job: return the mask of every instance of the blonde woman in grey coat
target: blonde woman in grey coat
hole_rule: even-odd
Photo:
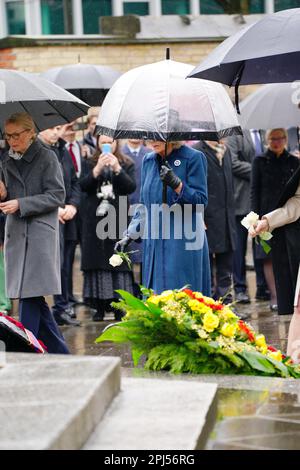
[[[8,297],[20,300],[19,306],[20,320],[24,326],[46,345],[49,353],[68,353],[68,349],[44,297],[48,295],[60,294],[61,290],[60,279],[60,265],[58,208],[64,205],[65,192],[63,178],[60,166],[55,153],[45,148],[36,137],[34,122],[29,114],[19,113],[11,116],[5,123],[5,138],[10,148],[2,162],[2,173],[4,181],[0,183],[0,210],[7,215],[4,246],[6,283]]]
[[[264,215],[255,228],[249,232],[251,236],[255,236],[265,231],[270,231],[287,224],[294,222],[300,218],[300,183],[295,194],[295,195],[286,202],[284,206]],[[300,363],[300,265],[298,275],[294,303],[294,311],[289,328],[287,354],[296,362]]]

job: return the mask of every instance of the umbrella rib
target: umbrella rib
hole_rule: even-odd
[[[68,124],[70,122],[69,118],[68,118],[64,115],[63,115],[61,111],[60,112],[54,104],[54,101],[50,100],[45,101],[51,106],[52,106],[57,113],[64,119],[65,119]]]
[[[26,114],[32,115],[28,112],[28,111],[26,107],[25,106],[22,101],[19,101],[20,104],[24,110]],[[36,122],[35,121],[35,125],[39,133],[41,130],[39,126],[38,126]]]

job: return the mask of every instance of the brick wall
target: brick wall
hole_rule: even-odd
[[[0,50],[0,68],[15,68],[14,63],[16,59],[16,55],[14,50],[11,48],[7,49],[4,49]]]

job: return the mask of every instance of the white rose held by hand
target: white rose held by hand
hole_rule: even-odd
[[[110,265],[112,265],[114,267],[120,266],[123,262],[123,261],[122,257],[117,254],[113,254],[109,260]]]
[[[255,226],[259,219],[259,215],[252,211],[247,215],[247,216],[242,219],[241,224],[248,230],[250,229],[248,228]]]

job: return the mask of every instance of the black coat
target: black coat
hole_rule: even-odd
[[[261,216],[283,205],[291,188],[289,181],[293,181],[299,170],[299,159],[290,155],[286,150],[282,156],[278,158],[269,150],[264,155],[255,159],[253,163],[253,175],[251,189],[251,201],[252,209]],[[300,220],[293,223],[288,224],[273,231],[273,237],[270,242],[271,248],[271,255],[273,266],[276,288],[278,308],[280,314],[293,314],[293,299],[296,286],[297,276],[300,260]]]
[[[72,205],[79,209],[81,198],[81,188],[76,173],[72,159],[68,151],[65,146],[66,142],[60,138],[56,146],[48,146],[44,144],[47,148],[54,150],[57,156],[60,163],[62,169],[65,188],[66,193],[65,204]],[[77,232],[76,216],[71,220],[66,222],[64,228],[64,236],[65,240],[71,240],[76,241],[78,237]]]
[[[235,209],[233,185],[232,168],[230,151],[227,149],[224,155],[222,164],[221,166],[214,150],[204,142],[200,142],[193,147],[203,152],[207,158],[207,174],[208,196],[208,204],[205,210],[205,223],[207,227],[206,233],[208,241],[209,249],[211,253],[223,253],[235,250]]]
[[[80,181],[81,188],[86,194],[86,198],[84,202],[84,211],[82,215],[83,222],[82,231],[82,249],[81,270],[100,270],[123,271],[128,271],[127,263],[123,262],[121,266],[113,268],[109,263],[109,259],[114,253],[114,245],[119,239],[123,237],[123,231],[127,230],[128,220],[128,198],[126,198],[126,207],[119,207],[119,196],[126,196],[134,192],[136,187],[135,178],[135,170],[134,163],[121,163],[122,169],[119,175],[112,175],[112,181],[115,198],[111,203],[114,207],[116,211],[116,236],[111,238],[107,238],[103,240],[97,237],[97,225],[101,220],[106,219],[107,216],[102,217],[96,216],[96,211],[101,201],[97,197],[97,192],[104,180],[102,173],[96,180],[92,174],[93,164],[89,161],[85,161],[83,165]],[[120,213],[124,221],[123,226],[119,229],[119,225]],[[106,225],[105,230],[108,229]]]

